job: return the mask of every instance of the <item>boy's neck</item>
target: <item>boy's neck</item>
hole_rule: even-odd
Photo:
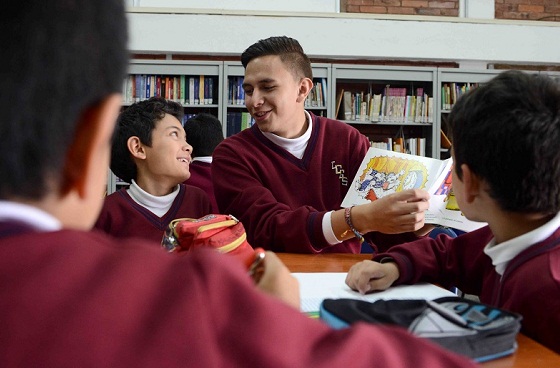
[[[495,216],[493,220],[489,221],[489,225],[495,237],[496,244],[502,243],[520,236],[538,228],[550,221],[555,215],[541,214],[531,214],[521,213],[503,212],[502,214]]]
[[[144,177],[139,177],[136,181],[136,183],[141,189],[150,194],[154,196],[164,196],[169,194],[173,192],[176,188],[178,183],[170,183],[164,180],[151,180]]]

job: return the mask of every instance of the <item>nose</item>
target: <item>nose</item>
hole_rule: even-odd
[[[183,147],[184,150],[190,153],[194,152],[193,151],[193,147],[187,142],[185,142],[185,145]]]
[[[261,94],[256,90],[254,90],[252,94],[250,96],[246,95],[245,96],[245,103],[246,107],[258,107],[262,105],[264,101],[263,94]]]

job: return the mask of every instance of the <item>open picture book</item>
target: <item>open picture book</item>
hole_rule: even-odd
[[[430,193],[430,206],[425,215],[425,222],[449,227],[465,231],[472,231],[486,225],[485,223],[470,221],[461,212],[452,191],[452,179],[451,172],[453,163],[451,158],[442,160],[390,151],[376,148],[370,148],[362,162],[356,176],[349,185],[349,189],[341,205],[343,207],[349,207],[355,205],[364,204],[393,193],[409,189],[424,189]]]

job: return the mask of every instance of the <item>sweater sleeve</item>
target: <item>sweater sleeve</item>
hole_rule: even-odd
[[[487,226],[478,230],[453,238],[443,234],[439,235],[434,239],[427,236],[416,241],[394,246],[387,251],[374,256],[373,261],[381,261],[391,257],[397,265],[400,275],[395,284],[413,284],[421,281],[435,283],[447,288],[457,285],[463,291],[471,293],[479,292],[481,288],[482,267],[487,264],[487,261],[481,261],[480,258],[487,258],[482,250],[493,235]]]
[[[213,356],[220,360],[220,366],[315,367],[339,367],[349,365],[353,367],[443,367],[470,367],[475,365],[468,360],[450,353],[426,340],[414,337],[404,330],[397,328],[358,324],[348,329],[334,330],[319,321],[310,318],[270,296],[257,292],[246,276],[231,267],[221,267],[218,257],[198,257],[188,269],[195,270],[197,287],[202,292],[193,294],[201,308],[197,310],[197,328],[204,329],[203,349],[214,351]]]

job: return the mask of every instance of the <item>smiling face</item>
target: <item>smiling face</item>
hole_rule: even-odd
[[[308,92],[307,84],[312,82],[307,78],[299,78],[294,76],[277,55],[268,55],[253,59],[247,64],[243,86],[245,93],[245,105],[261,131],[270,132],[285,138],[295,138],[301,135],[306,127],[306,121],[303,104]]]
[[[163,186],[174,187],[179,183],[181,183],[190,177],[189,165],[192,160],[191,157],[192,147],[187,143],[184,129],[179,121],[172,115],[166,114],[163,119],[157,122],[152,134],[152,142],[151,147],[144,146],[145,154],[145,159],[138,164],[139,171],[138,182],[157,182]]]

